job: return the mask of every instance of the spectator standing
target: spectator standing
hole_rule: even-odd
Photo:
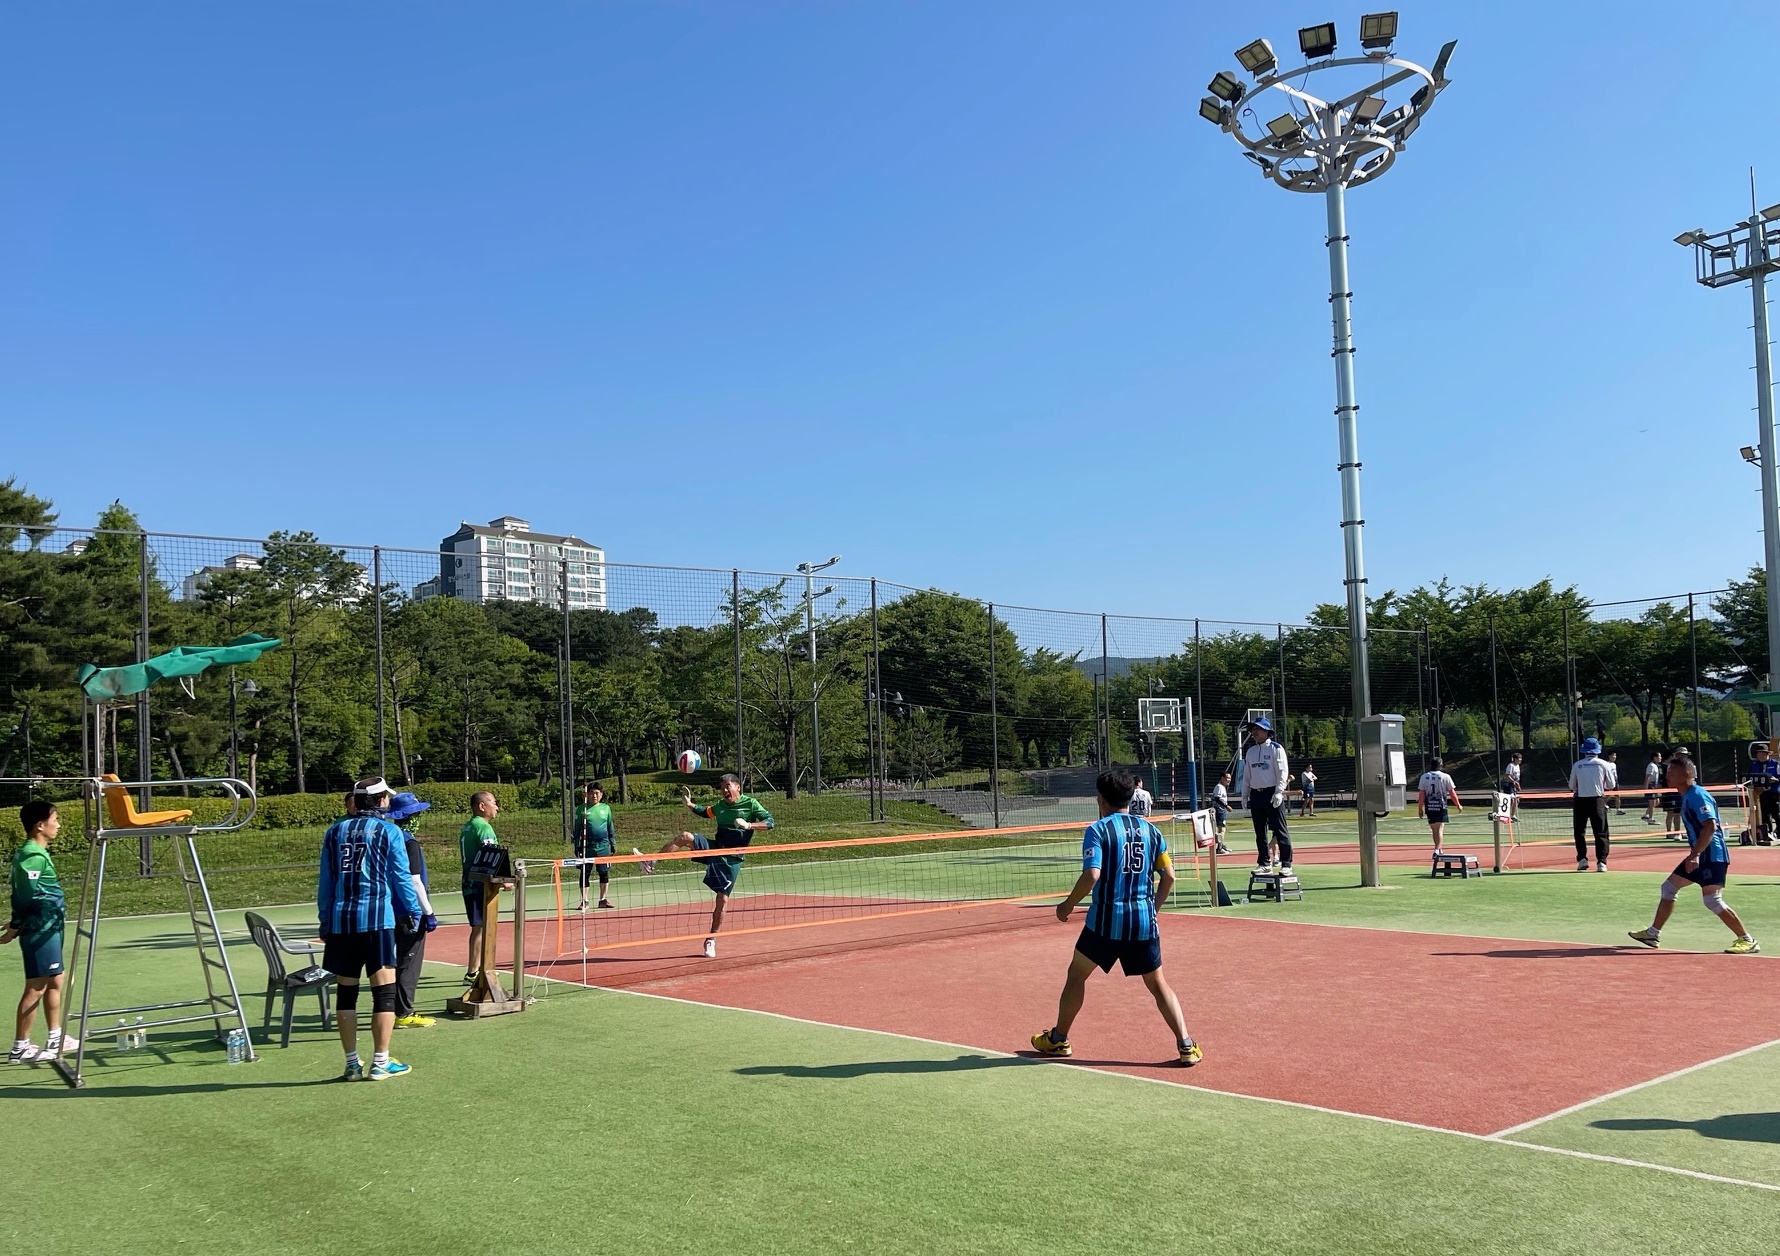
[[[1232,774],[1226,771],[1212,789],[1211,798],[1216,834],[1216,854],[1227,855],[1232,853],[1224,841],[1230,805],[1228,788],[1232,782]]]
[[[1654,825],[1656,821],[1654,812],[1663,780],[1663,757],[1661,751],[1655,751],[1644,768],[1645,808],[1642,820],[1646,825]]]
[[[1683,795],[1687,786],[1679,773],[1672,771],[1672,762],[1666,762],[1661,776],[1665,791],[1663,795],[1664,823],[1665,835],[1678,842],[1688,843],[1682,813]],[[1669,760],[1679,757],[1692,762],[1690,751],[1686,746],[1679,746],[1670,752]],[[1695,782],[1699,776],[1696,764]]]
[[[1271,838],[1277,841],[1278,868],[1285,875],[1292,875],[1292,850],[1286,816],[1286,785],[1289,779],[1288,759],[1283,747],[1273,739],[1270,720],[1260,716],[1250,726],[1250,743],[1244,754],[1244,795],[1254,828],[1257,848],[1257,872],[1271,872],[1276,866]]]
[[[482,884],[471,880],[469,870],[476,851],[481,845],[498,845],[498,838],[492,823],[499,813],[498,803],[491,791],[478,791],[472,795],[472,816],[460,831],[461,891],[470,928],[466,970],[462,985],[472,987],[480,970],[485,920],[484,892]]]
[[[1755,796],[1756,818],[1754,840],[1761,845],[1770,845],[1780,824],[1780,762],[1776,762],[1767,743],[1759,742],[1752,747],[1748,783]]]
[[[1300,775],[1301,794],[1300,811],[1301,818],[1315,817],[1315,800],[1317,780],[1313,764],[1307,763]]]
[[[1577,871],[1586,872],[1589,867],[1584,830],[1592,829],[1596,856],[1595,872],[1606,872],[1610,840],[1608,825],[1608,797],[1617,787],[1617,777],[1612,764],[1600,758],[1601,747],[1598,740],[1588,736],[1581,744],[1582,757],[1573,764],[1568,780],[1568,786],[1573,796],[1573,834],[1577,855]]]
[[[395,1022],[396,934],[399,917],[407,930],[417,929],[424,914],[414,889],[403,833],[386,819],[391,790],[381,776],[356,781],[350,800],[352,814],[329,827],[322,844],[317,903],[324,949],[322,965],[337,981],[337,1025],[347,1061],[342,1081],[381,1080],[402,1076],[412,1069],[389,1055],[389,1045]],[[367,1073],[359,1056],[357,1007],[361,975],[372,988],[373,1061]]]
[[[1617,750],[1610,750],[1605,752],[1602,758],[1612,769],[1616,787],[1618,782]],[[1614,814],[1624,815],[1623,798],[1616,792],[1610,795],[1609,801]]]
[[[435,1019],[417,1013],[417,989],[424,962],[426,936],[437,928],[437,919],[429,894],[429,881],[423,848],[416,834],[417,817],[430,808],[430,804],[420,800],[412,793],[404,792],[392,795],[388,817],[402,832],[412,885],[423,912],[419,928],[410,930],[398,929],[397,944],[395,1025],[399,1028],[427,1028],[435,1025]]]
[[[1518,820],[1518,799],[1522,789],[1523,755],[1519,750],[1511,753],[1505,766],[1500,790],[1507,796],[1509,815],[1512,820]]]

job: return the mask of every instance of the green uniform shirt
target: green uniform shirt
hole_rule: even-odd
[[[466,893],[475,888],[475,884],[468,878],[467,871],[475,850],[482,845],[498,844],[498,838],[491,824],[482,816],[473,816],[460,830],[459,840],[462,875],[462,888]]]
[[[596,804],[578,804],[574,811],[572,833],[578,840],[590,842],[596,847],[596,853],[610,853],[615,841],[615,830],[610,805],[603,803]]]
[[[27,840],[13,855],[10,868],[11,910],[8,927],[16,929],[21,936],[32,937],[62,931],[65,915],[65,899],[51,858],[43,844]]]
[[[753,796],[741,794],[734,803],[720,800],[714,804],[694,809],[695,814],[716,820],[718,829],[717,845],[742,845],[751,837],[751,831],[746,832],[735,830],[735,821],[740,820],[752,823],[763,823],[769,828],[775,827],[775,823],[769,811]]]

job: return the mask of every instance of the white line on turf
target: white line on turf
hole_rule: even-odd
[[[1493,1136],[1489,1136],[1483,1140],[1504,1145],[1606,1163],[1651,1170],[1708,1181],[1743,1186],[1766,1191],[1780,1193],[1780,1185],[1731,1177],[1619,1157],[1533,1143]]]
[[[1660,1076],[1612,1091],[1495,1132],[1488,1137],[1506,1142],[1510,1136],[1607,1101],[1645,1089],[1723,1063],[1756,1053],[1780,1044],[1780,1039],[1775,1039],[1675,1070]]]

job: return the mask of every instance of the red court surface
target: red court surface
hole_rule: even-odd
[[[1085,1011],[1074,1029],[1074,1064],[1478,1134],[1497,1132],[1601,1095],[1771,1040],[1780,1032],[1780,968],[1763,959],[1328,927],[1239,918],[1167,917],[1163,921],[1166,968],[1208,1057],[1189,1073],[1172,1062],[1172,1042],[1141,982],[1116,974],[1091,979]],[[1049,1025],[1076,929],[1026,911],[1025,926],[737,966],[697,959],[697,943],[683,944],[669,976],[627,973],[626,986],[650,993],[1012,1053],[1029,1051],[1028,1035]],[[1713,992],[1736,995],[1709,1016],[1697,1012]],[[578,958],[556,972],[577,980]],[[753,947],[724,938],[724,953]]]

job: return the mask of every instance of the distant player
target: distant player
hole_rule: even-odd
[[[1580,745],[1582,757],[1573,764],[1567,784],[1573,796],[1573,833],[1579,873],[1588,871],[1587,847],[1584,830],[1592,830],[1596,855],[1595,871],[1606,872],[1610,841],[1608,821],[1608,797],[1617,787],[1617,776],[1612,764],[1600,758],[1601,746],[1597,739],[1588,736]]]
[[[1511,753],[1508,762],[1504,768],[1500,791],[1507,796],[1509,817],[1517,821],[1519,796],[1522,790],[1523,764],[1523,752],[1516,751]]]
[[[1117,961],[1127,977],[1142,977],[1176,1041],[1179,1061],[1190,1068],[1204,1057],[1186,1029],[1180,1004],[1164,976],[1155,902],[1166,899],[1175,882],[1165,837],[1153,825],[1127,811],[1134,784],[1129,776],[1113,770],[1100,774],[1095,785],[1100,819],[1084,832],[1083,871],[1055,914],[1065,924],[1076,905],[1092,895],[1084,926],[1076,941],[1053,1028],[1032,1036],[1033,1047],[1044,1056],[1060,1057],[1072,1054],[1068,1033],[1083,1004],[1086,981],[1096,967],[1109,973]]]
[[[1607,750],[1602,757],[1604,762],[1611,768],[1615,786],[1618,784],[1617,750]],[[1614,814],[1625,815],[1622,796],[1616,790],[1608,795],[1609,804]]]
[[[480,970],[485,922],[484,885],[470,878],[469,871],[479,846],[498,844],[498,837],[492,823],[499,813],[498,802],[491,791],[478,791],[471,795],[472,817],[462,828],[459,836],[461,876],[460,886],[470,928],[467,955],[467,968],[462,985],[472,987]]]
[[[1443,838],[1445,826],[1448,821],[1448,809],[1460,812],[1464,809],[1459,799],[1453,778],[1443,770],[1443,760],[1437,757],[1430,760],[1430,769],[1419,777],[1417,799],[1418,815],[1426,819],[1430,827],[1435,856],[1443,853]]]
[[[1772,844],[1780,827],[1780,762],[1775,761],[1766,743],[1757,743],[1752,749],[1748,783],[1757,800],[1758,818],[1755,841],[1762,846]]]
[[[1152,813],[1154,798],[1143,786],[1140,780],[1134,783],[1134,788],[1129,808],[1131,815],[1147,817]]]
[[[1300,804],[1300,818],[1314,818],[1317,778],[1312,764],[1307,763],[1300,774],[1301,797]]]
[[[1645,808],[1642,818],[1643,823],[1653,826],[1656,822],[1654,812],[1663,780],[1663,757],[1661,751],[1655,751],[1644,769],[1644,785],[1646,792],[1644,796]]]
[[[1681,818],[1681,789],[1677,787],[1679,778],[1669,771],[1666,766],[1662,778],[1665,789],[1662,799],[1664,815],[1663,819],[1665,835],[1676,841],[1686,843],[1688,839]],[[1692,762],[1690,753],[1687,746],[1677,746],[1670,753],[1672,757],[1678,755]]]
[[[610,806],[603,802],[603,790],[596,780],[587,780],[583,787],[583,802],[575,808],[572,830],[575,856],[580,860],[615,854],[615,829]],[[596,866],[599,888],[598,908],[614,909],[608,898],[610,867],[603,863]],[[587,911],[589,906],[590,874],[595,871],[594,865],[583,863],[578,868],[581,895],[578,910]]]
[[[1716,806],[1708,793],[1697,784],[1697,769],[1690,758],[1677,755],[1668,760],[1668,782],[1679,787],[1681,801],[1680,816],[1690,843],[1689,853],[1659,888],[1659,901],[1651,927],[1628,934],[1633,940],[1653,949],[1660,945],[1660,931],[1672,915],[1678,893],[1689,882],[1701,886],[1704,906],[1721,920],[1736,936],[1726,954],[1753,954],[1760,951],[1759,943],[1750,936],[1737,914],[1722,898],[1728,874],[1729,854]]]
[[[693,803],[690,788],[682,788],[683,802],[696,815],[716,821],[716,833],[711,839],[685,831],[661,848],[662,853],[681,850],[730,850],[745,847],[751,842],[754,831],[774,829],[776,823],[769,811],[753,797],[742,792],[740,777],[726,773],[719,780],[720,799],[716,804],[702,805]],[[706,866],[703,883],[715,895],[709,933],[702,948],[705,958],[716,958],[716,934],[720,931],[727,902],[733,894],[744,855],[734,854],[693,860]],[[655,871],[652,862],[641,865],[646,873]]]
[[[1216,834],[1216,854],[1227,855],[1232,853],[1224,841],[1228,815],[1230,810],[1229,789],[1233,779],[1231,773],[1225,772],[1213,787],[1211,797]]]
[[[18,817],[26,838],[10,861],[10,915],[4,930],[0,932],[0,945],[19,940],[24,970],[24,988],[17,1007],[15,1037],[8,1055],[8,1064],[33,1063],[39,1059],[55,1060],[61,1052],[77,1050],[79,1041],[62,1033],[62,995],[65,975],[62,948],[65,925],[65,899],[47,848],[59,833],[59,815],[53,803],[34,799],[21,806]],[[37,1049],[31,1039],[37,1008],[42,1005],[46,1024],[46,1046]]]

